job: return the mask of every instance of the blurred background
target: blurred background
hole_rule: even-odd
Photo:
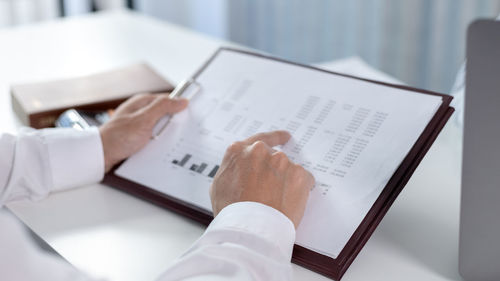
[[[310,0],[149,0],[0,0],[0,27],[20,25],[63,17],[69,17],[103,10],[129,8],[154,17],[188,27],[211,36],[229,40],[285,58],[303,63],[318,63],[357,55],[373,66],[412,86],[443,92],[450,92],[457,72],[464,60],[466,27],[473,20],[479,18],[493,18],[500,14],[500,0]]]

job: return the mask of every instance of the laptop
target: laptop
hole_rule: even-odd
[[[500,281],[500,22],[489,20],[474,21],[469,27],[467,37],[467,54],[465,99],[464,132],[462,178],[462,184],[459,249],[459,270],[464,279],[478,281]]]

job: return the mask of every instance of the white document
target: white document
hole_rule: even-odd
[[[297,231],[297,244],[334,258],[338,255],[368,212],[391,177],[442,103],[442,97],[417,93],[330,74],[294,65],[227,50],[222,50],[196,79],[201,87],[200,91],[191,101],[187,109],[173,117],[166,130],[142,150],[127,160],[116,172],[120,176],[188,202],[207,210],[211,210],[208,190],[226,149],[234,141],[241,140],[259,132],[284,129],[292,133],[292,139],[281,148],[292,160],[302,165],[314,175],[317,182],[311,191],[304,218]]]

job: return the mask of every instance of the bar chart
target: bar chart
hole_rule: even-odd
[[[209,167],[209,164],[202,162],[195,163],[194,161],[190,161],[194,157],[190,154],[185,154],[181,159],[181,160],[176,159],[172,160],[172,164],[178,165],[178,166],[186,168],[194,172],[205,175],[211,178],[213,178],[217,172],[218,168],[219,170],[219,165],[214,165],[210,169],[206,169]],[[206,172],[209,171],[208,173]]]

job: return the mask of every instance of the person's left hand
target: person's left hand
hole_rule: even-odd
[[[140,94],[132,97],[119,106],[111,117],[111,119],[99,128],[103,147],[105,164],[105,171],[107,172],[116,164],[132,155],[146,145],[151,138],[153,128],[159,119],[167,114],[174,114],[184,109],[189,102],[185,99],[170,99],[167,94]]]

